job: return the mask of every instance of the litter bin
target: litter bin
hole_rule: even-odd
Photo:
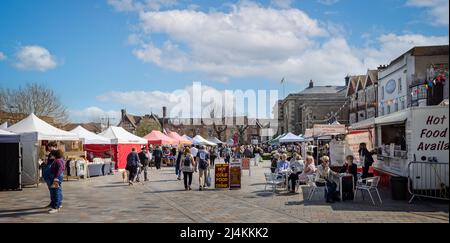
[[[408,179],[405,177],[391,177],[391,181],[390,179],[392,198],[394,200],[407,200],[407,187]]]

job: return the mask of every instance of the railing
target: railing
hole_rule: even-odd
[[[415,197],[424,197],[445,200],[449,200],[449,163],[425,162],[410,162],[408,165],[408,190],[412,197],[409,203],[411,203]]]

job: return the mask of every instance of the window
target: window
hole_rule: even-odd
[[[384,106],[382,102],[379,110],[380,114],[380,116],[382,116],[384,115]]]
[[[399,78],[398,81],[398,93],[401,93],[402,91],[402,78]]]
[[[405,100],[402,100],[401,103],[401,108],[402,110],[406,108],[405,105]]]
[[[381,99],[384,100],[385,96],[385,91],[384,86],[382,86],[382,90],[381,95],[382,96]]]
[[[387,114],[390,114],[391,113],[391,109],[390,105],[387,105]]]
[[[395,112],[399,110],[399,100],[397,99],[395,103],[394,109],[395,107],[394,112]]]

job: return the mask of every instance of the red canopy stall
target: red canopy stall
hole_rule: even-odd
[[[154,130],[143,138],[147,141],[148,141],[148,144],[157,145],[176,145],[178,144],[177,140],[174,139],[163,134],[162,132]]]
[[[141,152],[141,146],[146,145],[148,141],[128,132],[120,127],[110,127],[99,135],[111,139],[111,148],[113,155],[113,159],[118,162],[116,164],[116,169],[125,169],[127,161],[126,160],[128,155],[131,151],[132,148],[135,148],[137,152]],[[97,150],[106,149],[106,146],[102,145],[92,145],[96,148],[92,147],[92,148]],[[108,147],[109,150],[109,144]]]

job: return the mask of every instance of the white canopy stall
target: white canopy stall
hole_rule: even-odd
[[[280,143],[289,143],[302,142],[306,140],[303,137],[295,135],[296,134],[289,133],[288,134],[281,138],[279,140]]]
[[[79,126],[74,129],[69,131],[78,135],[83,144],[111,144],[111,139],[101,136],[89,131],[81,126]]]
[[[76,134],[59,129],[51,125],[40,119],[35,114],[30,114],[28,117],[17,123],[7,128],[6,130],[21,135],[22,155],[22,159],[23,167],[21,176],[22,176],[22,185],[31,185],[39,183],[39,159],[40,145],[39,141],[78,141],[79,139],[78,135]]]
[[[213,146],[217,146],[217,144],[209,141],[205,139],[202,136],[198,135],[193,138],[193,144],[196,145],[204,145]]]

